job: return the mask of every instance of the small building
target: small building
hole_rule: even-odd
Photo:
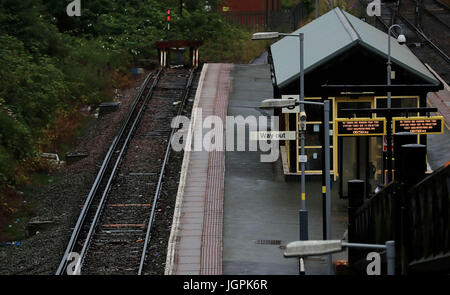
[[[166,67],[170,65],[171,61],[170,53],[172,52],[175,53],[178,64],[185,63],[183,55],[187,48],[189,49],[189,57],[187,63],[188,64],[192,65],[192,67],[197,67],[199,64],[199,48],[204,42],[200,40],[165,40],[163,41],[159,41],[155,43],[155,47],[158,51],[158,54],[161,67]]]
[[[332,109],[330,118],[331,170],[334,181],[339,181],[339,192],[341,197],[347,197],[346,182],[351,179],[364,179],[368,185],[368,192],[373,192],[377,185],[384,185],[386,172],[386,153],[382,152],[385,140],[383,135],[373,136],[339,136],[335,130],[338,118],[349,118],[341,109],[372,108],[381,108],[387,106],[386,67],[388,52],[388,38],[387,34],[339,8],[335,8],[291,34],[304,33],[304,72],[305,100],[329,101]],[[406,45],[400,45],[395,38],[391,37],[391,55],[393,76],[392,107],[426,107],[426,97],[428,92],[433,92],[443,88],[442,84],[410,50]],[[285,95],[299,95],[300,60],[299,55],[299,38],[286,37],[269,46],[269,61],[275,98],[281,98]],[[309,175],[322,174],[322,129],[323,113],[321,107],[305,105],[307,116],[307,125],[305,151],[308,158],[305,173]],[[297,175],[301,173],[299,162],[300,139],[283,142],[281,148],[286,175]],[[281,130],[294,131],[298,132],[298,114],[278,112]],[[376,114],[361,114],[356,116],[372,119],[381,116]],[[426,135],[417,135],[417,142],[426,144]]]

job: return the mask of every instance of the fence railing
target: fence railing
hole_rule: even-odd
[[[264,11],[256,11],[254,12],[230,12],[222,13],[222,16],[225,21],[231,24],[239,25],[245,27],[252,28],[256,28],[260,27],[262,28],[266,27],[268,23],[268,19],[269,15]]]
[[[288,9],[276,11],[261,11],[239,12],[222,12],[221,15],[226,22],[254,30],[260,30],[264,29],[285,32],[296,30],[303,19],[307,16],[307,12],[302,3],[300,3],[292,9]]]
[[[391,183],[377,194],[364,203],[355,213],[355,238],[360,242],[364,242],[376,244],[383,244],[389,240],[395,240],[395,231],[393,222],[396,217],[396,202],[399,198],[400,185],[395,183]]]
[[[395,240],[398,273],[439,272],[450,272],[450,166],[448,162],[447,164],[434,172],[412,187],[402,183],[393,182],[371,198],[365,201],[358,209],[351,211],[349,206],[349,242],[383,244],[389,240]],[[366,251],[356,251],[349,255],[350,262],[355,264],[365,259]]]
[[[439,271],[442,267],[441,263],[447,260],[447,267],[450,268],[450,184],[450,166],[448,162],[447,165],[442,167],[434,173],[410,189],[406,195],[404,215],[405,213],[404,236],[405,254],[410,271],[426,271],[430,270]]]

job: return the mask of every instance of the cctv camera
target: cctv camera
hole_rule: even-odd
[[[300,112],[299,116],[300,126],[300,130],[301,130],[305,131],[306,129],[306,121],[307,117],[305,112],[303,111],[301,112]]]
[[[405,44],[406,43],[406,39],[405,35],[401,34],[400,34],[397,39],[398,43],[401,45]]]
[[[301,112],[300,113],[300,121],[306,121],[307,117],[305,112],[303,111]]]

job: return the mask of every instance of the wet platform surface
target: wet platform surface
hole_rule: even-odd
[[[231,64],[208,64],[203,67],[195,99],[188,139],[191,146],[191,151],[185,151],[177,197],[176,206],[169,244],[165,274],[186,275],[220,275],[222,271],[222,239],[223,217],[223,192],[225,155],[223,150],[216,150],[211,148],[212,143],[206,143],[202,139],[205,135],[205,131],[197,133],[204,136],[197,137],[194,131],[198,123],[202,124],[205,118],[214,115],[225,121],[228,98]],[[200,137],[200,145],[197,144]]]
[[[438,111],[437,115],[443,115],[445,124],[444,129],[444,134],[435,134],[427,136],[427,153],[428,159],[431,169],[435,170],[442,166],[450,160],[450,89],[446,84],[444,90],[434,93],[429,93],[427,97],[427,101],[429,105],[438,108]]]
[[[260,152],[249,152],[227,151],[225,161],[224,227],[223,248],[223,274],[231,274],[280,275],[289,274],[294,275],[298,274],[298,259],[287,259],[283,257],[284,247],[289,242],[298,240],[299,234],[300,181],[285,182],[282,169],[281,158],[275,163],[261,163]],[[273,97],[269,65],[235,65],[231,73],[232,81],[228,107],[228,116],[268,116],[270,112],[259,110],[259,103],[264,98],[269,98]],[[307,176],[306,195],[307,207],[309,211],[309,239],[322,239],[322,207],[321,178],[316,176]],[[347,227],[347,201],[337,198],[337,184],[332,197],[332,226],[333,238],[341,239]],[[326,266],[324,257],[313,257],[305,260],[306,274],[326,274]],[[347,253],[343,252],[333,255],[333,259],[345,259]]]
[[[233,150],[210,152],[204,150],[185,153],[173,227],[169,247],[166,274],[278,275],[295,275],[299,273],[298,260],[294,258],[288,259],[283,257],[284,249],[287,243],[299,240],[300,181],[285,181],[280,155],[276,162],[261,162],[262,153],[258,151],[248,151],[248,144],[246,151]],[[265,64],[242,65],[208,64],[202,79],[194,105],[202,108],[202,118],[212,115],[216,115],[223,119],[225,115],[234,117],[241,116],[245,119],[249,116],[271,116],[273,111],[262,110],[258,107],[262,99],[271,98],[273,94],[269,66]],[[306,201],[309,214],[309,240],[321,240],[323,236],[321,176],[306,176]],[[332,239],[343,239],[347,229],[347,200],[338,198],[338,184],[334,181],[332,189]],[[436,169],[447,162],[450,148],[450,132],[445,128],[445,135],[432,135],[428,137],[428,155],[431,168]],[[327,274],[326,256],[309,257],[305,261],[306,274]],[[333,253],[333,261],[347,258],[347,252]],[[248,127],[245,135],[248,142]]]

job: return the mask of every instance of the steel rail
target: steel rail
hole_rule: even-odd
[[[398,13],[398,17],[402,20],[402,22],[408,26],[414,31],[428,43],[429,43],[434,50],[448,63],[450,63],[450,58],[434,43],[420,30],[409,21],[400,13]],[[385,23],[383,19],[379,16],[375,16],[378,21],[387,28],[389,28],[389,25]],[[361,4],[368,4],[363,1],[364,0],[359,0]],[[393,32],[394,36],[398,36],[397,32]]]
[[[157,84],[162,70],[159,70],[148,93],[147,94],[143,103],[140,108],[138,113],[129,131],[118,156],[112,171],[109,177],[108,182],[103,193],[98,206],[94,217],[91,223],[88,234],[84,242],[82,250],[80,254],[80,262],[78,266],[81,269],[91,241],[94,234],[105,204],[110,190],[112,182],[115,176],[117,170],[128,147],[128,144],[140,120],[148,102],[153,95],[153,91]]]
[[[161,193],[165,170],[170,156],[171,150],[171,143],[173,139],[176,129],[178,129],[178,120],[176,125],[175,123],[173,128],[172,126],[164,157],[160,172],[156,190],[154,195],[152,207],[150,215],[148,221],[147,226],[147,230],[142,252],[138,271],[138,275],[142,275],[143,270],[145,263],[146,255],[148,246],[151,236],[151,231],[155,216],[156,209],[158,200]],[[177,119],[181,115],[185,105],[190,92],[194,75],[196,71],[197,67],[192,69],[184,90],[182,101],[178,110]]]
[[[141,99],[144,92],[147,88],[150,80],[153,75],[153,73],[148,74],[141,87],[127,115],[126,119],[121,126],[120,130],[113,140],[112,144],[110,146],[97,175],[86,199],[81,212],[76,223],[62,259],[55,274],[58,275],[63,275],[68,263],[68,259],[69,255],[73,250],[85,221],[87,215],[103,178],[113,154],[129,123],[132,118],[137,105]]]
[[[427,7],[425,3],[422,3],[421,9],[424,11],[431,17],[436,21],[440,23],[440,24],[444,26],[448,29],[450,29],[450,25],[445,22],[432,12]],[[450,8],[446,7],[444,3],[439,3],[438,1],[434,0],[434,1],[437,5],[442,7],[447,10]],[[408,0],[411,2],[415,3],[415,0]],[[443,5],[445,6],[442,6]]]
[[[448,63],[450,63],[450,58],[434,43],[420,30],[409,21],[401,14],[399,12],[398,16],[402,21],[403,22],[411,28],[415,30],[426,42],[428,42],[437,53]]]
[[[450,7],[446,4],[440,0],[433,0],[433,2],[434,2],[439,6],[440,6],[446,10],[450,11]]]

